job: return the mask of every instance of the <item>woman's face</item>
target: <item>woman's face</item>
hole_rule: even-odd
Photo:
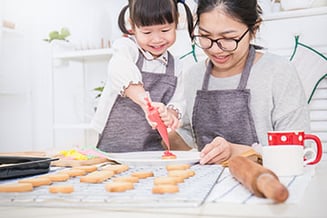
[[[172,46],[176,39],[176,24],[174,23],[170,24],[165,24],[140,27],[135,26],[134,31],[134,33],[136,40],[140,47],[146,51],[150,52],[154,57],[158,57],[164,53],[170,46]]]
[[[246,25],[238,21],[227,15],[219,8],[215,8],[214,10],[201,14],[198,27],[198,35],[202,35],[214,40],[222,38],[229,39],[240,39],[245,32],[244,37],[239,42],[236,50],[232,51],[224,51],[218,47],[217,43],[213,43],[212,47],[207,49],[203,49],[206,54],[210,59],[214,65],[213,70],[216,76],[228,76],[236,74],[241,73],[243,68],[246,61],[247,56],[249,48],[249,44],[251,39],[250,32],[245,33],[249,29]]]

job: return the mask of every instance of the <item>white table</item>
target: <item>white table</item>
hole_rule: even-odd
[[[303,217],[307,218],[318,217],[327,217],[327,159],[325,156],[318,166],[317,164],[315,176],[311,180],[304,193],[304,195],[299,203],[269,204],[247,204],[225,203],[206,203],[200,207],[190,208],[132,208],[127,205],[123,208],[107,208],[103,207],[85,208],[82,203],[79,207],[70,208],[70,206],[57,208],[51,207],[31,207],[21,206],[17,207],[13,206],[4,206],[0,207],[1,217],[12,218],[21,217],[46,218],[65,218],[80,217],[78,218],[91,217],[99,218],[103,217],[136,218],[140,217],[144,218],[149,217],[154,217],[158,218],[165,217],[189,217],[261,217]]]

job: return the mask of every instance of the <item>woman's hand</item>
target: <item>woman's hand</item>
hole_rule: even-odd
[[[206,145],[205,146],[202,150],[200,154],[200,164],[218,164],[230,158],[232,154],[232,145],[222,137],[216,137],[212,142]]]

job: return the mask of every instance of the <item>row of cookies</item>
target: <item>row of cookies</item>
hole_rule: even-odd
[[[53,185],[52,182],[64,182],[73,177],[80,177],[80,182],[87,183],[101,183],[111,178],[111,181],[105,185],[105,189],[110,192],[120,192],[132,189],[134,189],[134,183],[138,182],[140,179],[144,179],[150,177],[154,177],[153,172],[141,171],[132,173],[128,176],[117,176],[113,178],[112,177],[129,169],[128,165],[110,165],[98,171],[96,166],[88,166],[76,167],[66,170],[61,171],[57,173],[44,175],[44,176],[30,178],[19,180],[17,184],[6,184],[0,185],[0,192],[23,192],[32,191],[34,187],[45,185],[49,185],[49,193],[70,193],[74,191],[74,186],[69,184],[57,185]],[[157,194],[179,192],[178,183],[182,182],[186,179],[194,175],[194,171],[190,170],[190,165],[186,164],[179,165],[166,165],[167,172],[167,176],[154,178],[154,184],[152,192]]]
[[[73,177],[80,177],[80,182],[94,183],[98,183],[103,181],[109,178],[116,173],[113,171],[108,170],[104,171],[98,171],[96,166],[79,166],[68,169],[63,170],[55,173],[51,173],[43,175],[36,177],[21,179],[16,183],[0,184],[0,192],[26,192],[33,191],[34,187],[49,185],[49,193],[70,193],[74,191],[73,185],[69,184],[54,185],[53,182],[64,182]],[[112,168],[118,171],[127,170],[128,166],[116,165]]]
[[[184,180],[189,178],[195,175],[194,171],[190,169],[190,164],[180,164],[176,165],[166,165],[167,175],[165,176],[155,177],[153,181],[152,193],[155,194],[174,193],[179,192],[178,184],[184,182]],[[138,182],[141,179],[145,179],[150,177],[154,177],[154,175],[152,171],[136,171],[127,176],[123,176],[112,178],[110,183],[109,181],[105,186],[105,189],[110,192],[120,192],[129,190],[134,189],[134,183]]]

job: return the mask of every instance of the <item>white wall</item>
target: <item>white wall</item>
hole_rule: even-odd
[[[83,79],[82,71],[87,71],[86,77],[88,81],[85,88],[89,91],[106,77],[106,63],[94,62],[83,64],[70,62],[65,65],[53,66],[52,57],[52,44],[43,41],[51,30],[58,30],[62,27],[68,27],[72,35],[69,38],[71,44],[76,48],[99,47],[101,38],[112,41],[121,35],[117,25],[117,16],[122,6],[126,4],[127,0],[31,0],[0,0],[0,21],[4,19],[12,21],[16,24],[16,32],[0,31],[0,142],[0,152],[26,150],[42,150],[68,147],[81,144],[85,136],[83,130],[57,132],[55,135],[57,140],[53,140],[52,99],[52,72],[55,77],[56,98],[56,120],[63,122],[77,122],[82,119],[87,119],[93,111],[83,111],[82,107]],[[261,39],[272,51],[288,56],[293,45],[293,37],[294,31],[300,32],[305,31],[302,35],[302,41],[323,50],[326,54],[326,25],[310,25],[314,23],[326,23],[326,20],[309,16],[309,18],[293,19],[286,21],[272,21],[262,26]],[[171,50],[174,54],[180,56],[185,54],[191,50],[186,30],[180,30],[177,36],[177,41]],[[193,63],[192,56],[188,56],[185,62],[186,67]],[[90,94],[86,101],[93,105],[94,95]],[[52,146],[54,141],[56,141],[55,147]]]
[[[58,0],[54,1],[48,0],[0,0],[0,18],[15,22],[17,33],[1,33],[0,38],[1,45],[0,79],[0,92],[5,89],[18,90],[21,94],[0,95],[1,118],[0,123],[0,136],[1,144],[0,151],[37,150],[51,148],[52,144],[52,119],[51,90],[51,74],[52,70],[51,63],[51,45],[43,40],[51,30],[58,30],[62,27],[68,27],[71,33],[70,42],[77,47],[88,44],[94,46],[100,45],[100,39],[111,40],[117,38],[120,34],[116,26],[116,18],[119,10],[127,1],[103,0]],[[67,82],[78,86],[78,79],[67,75]],[[93,64],[92,71],[98,71],[97,66]],[[103,65],[98,69],[103,70]]]

